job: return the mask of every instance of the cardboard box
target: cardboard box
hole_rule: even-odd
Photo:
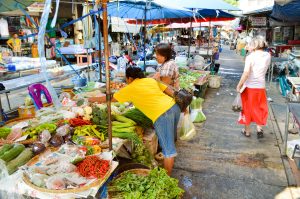
[[[145,145],[149,150],[152,155],[155,155],[157,153],[158,145],[158,139],[157,137],[154,129],[147,129],[144,131],[143,140],[143,141]]]

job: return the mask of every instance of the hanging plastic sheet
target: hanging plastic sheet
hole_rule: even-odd
[[[42,74],[44,77],[46,81],[47,89],[48,89],[53,101],[55,108],[57,108],[61,107],[61,104],[58,98],[57,94],[51,84],[49,80],[47,75],[47,71],[45,61],[46,61],[45,56],[45,48],[44,50],[45,42],[45,36],[46,26],[48,19],[51,7],[51,0],[45,0],[45,5],[44,9],[40,22],[40,26],[38,34],[38,50],[41,64],[41,68]]]

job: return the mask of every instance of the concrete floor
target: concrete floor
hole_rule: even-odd
[[[243,70],[244,63],[242,58],[234,52],[225,47],[220,57],[220,61],[221,65],[220,74],[223,78],[222,85],[219,89],[208,89],[205,99],[204,109],[207,119],[205,123],[196,126],[197,134],[191,141],[178,141],[177,145],[178,155],[176,158],[173,176],[179,179],[180,184],[185,190],[184,198],[189,199],[214,199],[218,198],[235,199],[246,199],[297,198],[295,194],[298,190],[287,188],[288,182],[286,172],[278,145],[278,141],[271,118],[271,114],[267,125],[264,130],[266,138],[259,140],[256,137],[255,127],[253,125],[253,135],[249,138],[244,137],[241,133],[242,126],[237,124],[238,114],[231,111],[231,105],[234,99],[236,86]],[[274,99],[276,95],[280,100],[280,95],[274,92]]]

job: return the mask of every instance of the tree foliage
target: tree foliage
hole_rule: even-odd
[[[240,5],[239,4],[238,0],[222,0],[232,5],[236,6]]]

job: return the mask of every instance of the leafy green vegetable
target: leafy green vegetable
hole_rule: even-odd
[[[10,134],[11,130],[11,129],[7,127],[3,127],[1,128],[0,129],[0,138],[4,138],[4,139]]]
[[[145,128],[151,128],[153,127],[153,123],[152,120],[151,120],[143,113],[138,109],[136,108],[132,108],[134,109],[131,109],[124,113],[123,116],[125,116],[125,117],[130,119],[137,123],[137,125],[142,127]]]
[[[115,193],[112,198],[133,199],[175,199],[180,198],[184,191],[178,187],[178,180],[170,177],[167,175],[166,170],[158,167],[152,170],[151,170],[148,176],[143,176],[134,174],[129,171],[124,172],[121,177],[114,180],[108,187],[108,191]]]

